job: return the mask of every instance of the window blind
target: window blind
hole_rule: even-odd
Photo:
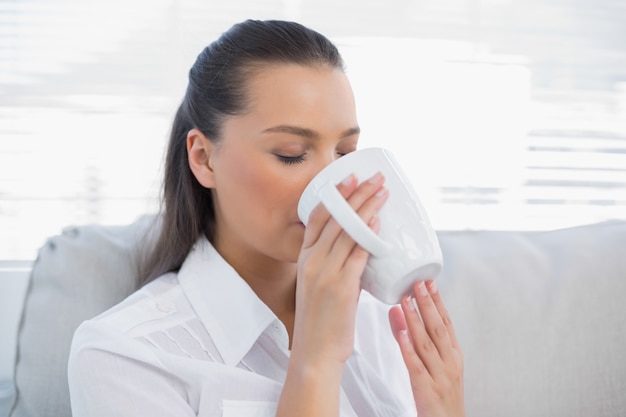
[[[297,0],[209,2],[197,0],[108,1],[48,0],[1,0],[0,11],[0,259],[33,259],[46,238],[68,225],[90,223],[123,224],[158,208],[162,156],[172,118],[184,91],[187,70],[201,49],[235,22],[248,18],[295,19],[331,37],[342,49],[357,98],[357,108],[363,132],[361,146],[387,146],[399,156],[438,229],[548,229],[626,217],[626,45],[626,4],[613,0],[566,2],[555,0],[487,0],[357,1]]]

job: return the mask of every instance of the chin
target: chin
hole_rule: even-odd
[[[292,262],[297,262],[304,238],[304,226],[302,226],[301,230],[290,233],[284,234],[282,240],[279,244],[284,250],[286,257],[285,261]]]
[[[287,247],[279,253],[274,253],[272,257],[277,261],[283,263],[293,264],[297,263],[299,255],[300,250],[300,246],[297,246],[297,250],[295,246],[291,246],[287,245],[290,247]]]

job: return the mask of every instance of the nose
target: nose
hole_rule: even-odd
[[[322,169],[329,165],[340,157],[334,149],[331,151],[320,152],[315,159],[315,163],[311,164],[311,168],[308,172],[308,177],[306,183],[310,182]]]
[[[336,150],[332,149],[321,153],[318,164],[317,165],[317,171],[314,173],[316,174],[324,168],[332,163],[340,157]]]
[[[336,160],[340,158],[340,156],[335,149],[329,151],[324,153],[324,167],[330,164]]]

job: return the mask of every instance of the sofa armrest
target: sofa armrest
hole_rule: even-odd
[[[29,281],[30,271],[32,263],[28,261],[0,261],[0,328],[2,332],[0,339],[0,416],[7,416],[14,400],[15,394],[14,376],[18,328],[22,310],[24,298]]]

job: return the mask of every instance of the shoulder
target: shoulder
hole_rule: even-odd
[[[148,323],[152,328],[156,323],[165,324],[167,318],[177,317],[191,313],[190,308],[179,284],[176,273],[168,273],[147,284],[113,307],[90,320],[86,322],[95,325],[101,325],[117,328],[120,332],[135,336],[140,335]]]
[[[180,352],[172,352],[167,343],[173,340],[169,336],[194,317],[177,282],[176,274],[167,274],[148,284],[115,306],[90,320],[83,322],[75,331],[70,350],[67,371],[72,410],[78,416],[128,415],[140,408],[143,414],[152,415],[197,415],[186,402],[189,379],[193,377],[191,372],[179,372],[186,369],[184,357]],[[137,399],[152,397],[150,401],[142,402]]]
[[[93,318],[84,322],[76,329],[72,343],[72,350],[95,348],[102,346],[111,346],[110,342],[114,339],[119,347],[129,344],[133,341],[144,342],[156,333],[166,331],[196,317],[179,284],[176,273],[169,273],[160,277],[141,288],[113,307]]]

